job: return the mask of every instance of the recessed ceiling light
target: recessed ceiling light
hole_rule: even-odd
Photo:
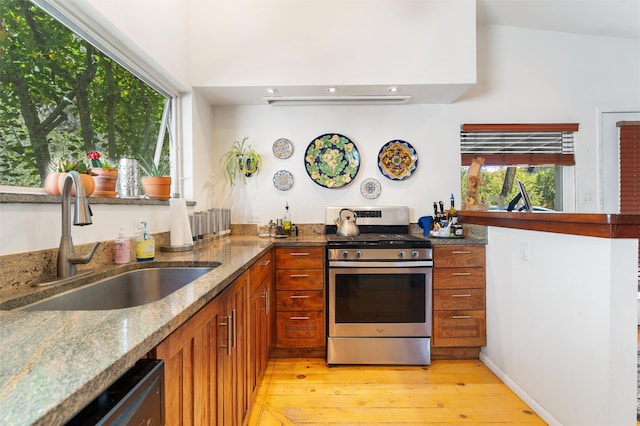
[[[275,88],[266,88],[265,91],[270,94],[274,94],[278,92],[279,91]]]
[[[337,90],[337,88],[335,87],[330,87],[326,90],[330,93],[335,93]]]
[[[388,90],[389,92],[394,93],[398,92],[398,87],[392,86],[393,87],[389,87]]]

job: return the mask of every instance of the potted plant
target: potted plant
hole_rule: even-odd
[[[140,167],[145,175],[140,179],[144,190],[150,199],[168,200],[170,197],[171,182],[170,171],[170,162],[168,157],[165,156],[160,158],[160,160],[157,165],[154,161],[148,162],[144,159],[140,158]]]
[[[89,169],[91,174],[94,178],[96,188],[93,196],[107,197],[111,198],[117,196],[116,187],[118,174],[118,170],[116,166],[108,160],[102,159],[100,153],[96,151],[87,153],[87,157],[90,161],[91,168]]]
[[[234,141],[231,150],[224,154],[220,161],[220,164],[230,185],[233,185],[238,173],[242,176],[243,183],[246,183],[246,178],[256,174],[260,171],[262,159],[259,153],[253,148],[249,144],[245,145],[248,138],[247,136],[240,141]]]
[[[61,195],[64,182],[64,180],[69,171],[75,171],[79,173],[84,183],[86,195],[88,196],[92,195],[95,189],[95,183],[93,177],[91,176],[86,164],[78,161],[61,158],[51,163],[51,168],[52,172],[48,175],[45,181],[45,187],[48,193],[52,195]],[[73,186],[71,190],[71,195],[75,196],[75,189]]]

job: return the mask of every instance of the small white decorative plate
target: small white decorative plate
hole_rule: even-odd
[[[292,188],[294,183],[294,179],[292,174],[286,170],[279,170],[274,174],[273,179],[273,183],[276,189],[282,191],[286,191]]]
[[[280,138],[275,141],[272,148],[274,156],[280,159],[286,159],[292,156],[293,150],[293,146],[290,140],[284,138]]]
[[[361,194],[368,199],[375,199],[380,195],[381,191],[381,187],[380,183],[377,179],[371,178],[366,178],[362,183],[360,187]]]

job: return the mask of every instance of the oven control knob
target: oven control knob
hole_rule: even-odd
[[[349,257],[349,253],[346,249],[345,251],[343,251],[342,256],[345,260],[346,259]]]
[[[405,256],[405,255],[404,251],[400,250],[399,252],[398,250],[398,257],[400,258],[404,258]]]
[[[418,259],[419,257],[419,252],[417,250],[413,250],[411,253],[411,257],[414,259]]]
[[[362,256],[362,252],[359,250],[357,250],[355,254],[356,258],[361,258]]]

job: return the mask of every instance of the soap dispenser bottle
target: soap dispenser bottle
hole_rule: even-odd
[[[130,262],[131,253],[130,250],[130,239],[125,235],[125,231],[124,227],[121,227],[118,237],[114,242],[114,264],[125,264]]]
[[[136,258],[138,262],[150,261],[154,259],[155,255],[155,242],[153,236],[148,235],[147,230],[147,225],[146,220],[142,222],[143,229],[141,234],[137,237],[136,242]]]

